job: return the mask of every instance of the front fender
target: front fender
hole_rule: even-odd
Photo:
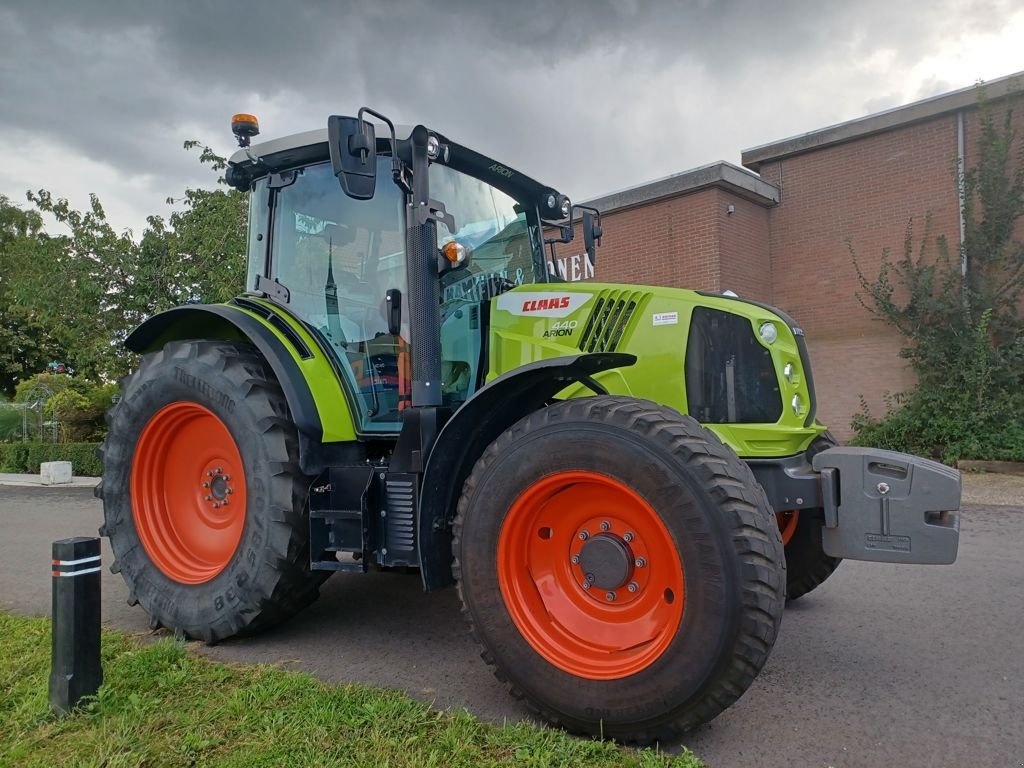
[[[462,487],[476,462],[486,448],[503,432],[526,415],[541,408],[563,389],[576,382],[601,389],[590,377],[602,371],[633,365],[637,359],[634,355],[621,353],[590,353],[546,359],[517,368],[497,378],[479,390],[459,408],[443,428],[432,448],[425,467],[417,525],[421,571],[425,589],[429,591],[452,583],[450,566],[452,557],[450,527]]]

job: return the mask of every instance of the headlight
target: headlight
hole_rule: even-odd
[[[795,373],[795,369],[792,363],[787,363],[784,368],[783,372],[784,376],[788,383],[792,385],[795,381],[796,378]]]
[[[765,343],[770,344],[774,343],[778,337],[778,331],[774,323],[769,322],[765,322],[760,325],[759,332],[760,337]]]
[[[798,394],[793,396],[791,403],[792,408],[795,415],[800,416],[803,406],[802,400]]]
[[[432,160],[437,159],[440,153],[440,143],[436,136],[432,135],[429,135],[427,141],[427,157]]]

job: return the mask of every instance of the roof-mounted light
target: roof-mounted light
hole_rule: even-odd
[[[234,115],[231,119],[231,128],[241,148],[249,147],[251,138],[259,134],[259,127],[257,118],[250,114],[240,113]]]

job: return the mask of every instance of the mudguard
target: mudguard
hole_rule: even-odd
[[[124,345],[133,352],[144,353],[158,350],[170,341],[194,339],[220,339],[252,342],[270,366],[282,388],[297,428],[307,445],[356,440],[356,433],[341,383],[325,355],[307,331],[282,312],[277,312],[266,303],[245,297],[224,305],[188,305],[177,307],[150,317],[128,336]]]
[[[589,353],[541,360],[510,371],[484,386],[460,407],[445,425],[433,446],[425,466],[417,525],[420,562],[424,588],[428,591],[452,584],[451,567],[452,556],[450,526],[463,484],[483,451],[504,431],[528,414],[542,407],[559,392],[575,382],[580,382],[600,392],[602,387],[590,378],[601,371],[633,365],[637,359],[634,355],[621,353]]]

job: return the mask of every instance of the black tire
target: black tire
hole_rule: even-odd
[[[787,600],[796,600],[817,588],[833,573],[841,562],[841,558],[833,558],[824,552],[822,544],[823,509],[801,511],[795,531],[785,547],[787,570]],[[807,452],[808,460],[821,451],[839,445],[830,432],[825,432],[813,441]]]
[[[497,439],[480,458],[463,488],[454,528],[454,571],[466,617],[497,677],[542,718],[571,731],[641,744],[670,738],[714,718],[742,695],[765,664],[778,632],[784,604],[784,559],[780,532],[767,500],[746,464],[693,419],[651,402],[624,397],[598,396],[561,402],[525,417]],[[682,564],[685,608],[663,651],[637,671],[607,680],[569,672],[547,659],[522,634],[511,614],[498,577],[499,538],[509,513],[527,489],[571,471],[586,471],[611,479],[639,495],[660,520]],[[540,538],[552,537],[551,529],[544,528]]]
[[[122,382],[122,398],[109,416],[109,435],[103,446],[104,472],[96,495],[104,500],[104,523],[99,534],[109,537],[115,560],[110,570],[121,573],[128,587],[130,604],[140,604],[150,615],[151,628],[164,627],[211,644],[235,635],[257,631],[287,618],[314,600],[327,573],[310,571],[306,496],[311,479],[299,470],[297,434],[281,389],[268,366],[250,345],[218,341],[170,342],[163,350],[143,356],[139,369]],[[173,403],[195,404],[208,410],[224,424],[238,450],[245,477],[246,503],[237,546],[221,571],[201,584],[173,578],[158,567],[142,542],[132,506],[131,483],[136,448],[144,428],[162,408]]]

